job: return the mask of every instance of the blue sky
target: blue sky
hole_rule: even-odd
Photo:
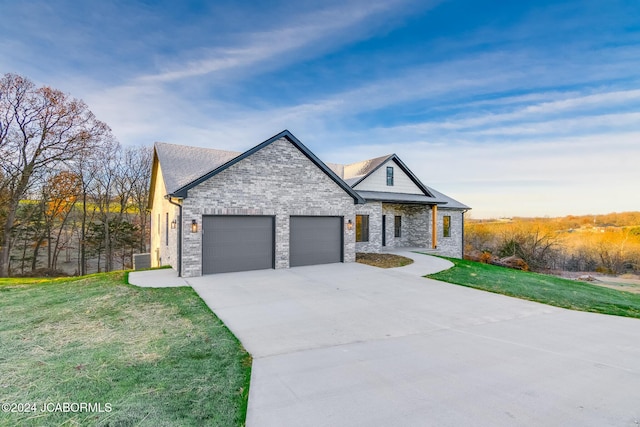
[[[290,2],[180,1],[0,1],[0,72],[14,72],[84,99],[99,118],[109,124],[123,145],[149,145],[157,141],[243,151],[287,128],[324,161],[346,163],[395,152],[427,184],[473,207],[472,217],[593,214],[640,209],[640,4],[637,0],[523,1],[426,0]]]

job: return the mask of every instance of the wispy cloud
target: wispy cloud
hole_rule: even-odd
[[[8,19],[0,20],[0,68],[25,73],[38,82],[54,85],[86,100],[97,115],[111,125],[124,144],[150,143],[156,140],[238,150],[245,149],[288,127],[325,161],[348,162],[392,152],[398,153],[425,182],[473,206],[481,214],[587,212],[595,193],[616,201],[616,210],[631,206],[630,185],[640,181],[635,159],[640,158],[640,80],[639,33],[634,22],[639,13],[635,2],[570,1],[549,5],[518,1],[491,11],[468,2],[398,0],[374,2],[357,0],[249,5],[222,1],[199,5],[196,11],[190,3],[146,4],[107,1],[86,7],[69,0],[34,1],[3,4]]]
[[[395,0],[386,2],[360,3],[362,2],[346,3],[327,9],[315,10],[301,16],[290,16],[283,22],[276,22],[275,28],[262,31],[241,34],[236,41],[230,41],[232,46],[216,47],[202,50],[192,55],[198,57],[182,63],[170,63],[163,66],[164,70],[156,73],[141,76],[137,79],[141,82],[166,82],[206,75],[219,72],[250,67],[266,61],[278,60],[282,62],[291,61],[285,55],[290,52],[305,49],[322,50],[328,43],[332,45],[349,43],[363,35],[362,29],[357,28],[371,19],[391,12],[395,14],[409,12],[402,9],[408,1]],[[308,50],[301,55],[308,56]]]

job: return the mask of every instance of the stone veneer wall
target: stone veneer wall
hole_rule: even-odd
[[[437,216],[438,225],[438,232],[437,249],[439,254],[450,257],[463,258],[463,211],[454,209],[439,208]],[[451,216],[451,237],[443,237],[443,216]],[[431,212],[429,212],[429,230],[431,230]],[[431,235],[429,232],[428,247],[431,247]]]
[[[397,204],[374,202],[369,202],[364,205],[357,205],[356,210],[356,215],[369,215],[369,242],[355,242],[356,252],[367,252],[378,253],[383,250],[382,241],[382,214],[387,215],[386,232],[386,248],[411,247],[432,248],[432,212],[431,207],[423,205]],[[439,208],[437,216],[437,227],[438,239],[437,252],[445,256],[463,258],[463,238],[462,221],[463,211],[458,209],[451,209]],[[402,217],[401,238],[394,238],[394,218],[397,214]],[[443,219],[446,215],[451,216],[451,237],[443,237]]]
[[[201,276],[202,268],[202,215],[271,215],[276,217],[275,234],[276,247],[275,254],[275,268],[289,268],[289,215],[329,216],[343,216],[345,223],[350,220],[355,224],[355,206],[353,198],[348,194],[285,138],[281,138],[188,191],[188,197],[183,200],[183,223],[185,227],[183,238],[183,277]],[[344,226],[344,262],[355,262],[355,229],[349,230]],[[198,233],[191,233],[189,227],[194,218],[199,224]]]
[[[431,232],[428,226],[429,222],[430,208],[424,205],[394,204],[390,204],[384,203],[382,209],[383,215],[387,215],[386,224],[386,245],[391,248],[398,247],[426,247],[428,242],[427,234]],[[395,237],[395,216],[401,216],[401,236],[398,238]]]
[[[363,205],[357,205],[355,210],[356,215],[369,215],[369,241],[365,242],[355,242],[355,248],[356,252],[360,252],[379,253],[382,248],[381,234],[382,226],[382,202],[369,202]],[[355,235],[355,224],[354,226],[354,237]]]

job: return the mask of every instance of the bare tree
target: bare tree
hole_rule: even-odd
[[[93,190],[93,198],[98,210],[98,218],[103,228],[103,237],[105,260],[105,271],[112,271],[113,261],[112,240],[110,234],[110,229],[109,224],[113,216],[112,211],[112,203],[116,196],[118,184],[118,174],[120,167],[121,147],[115,140],[113,143],[104,147],[101,153],[100,159],[95,170],[95,174]]]
[[[138,251],[142,252],[146,252],[149,229],[149,214],[147,211],[153,151],[151,147],[141,146],[127,150],[125,156],[128,173],[128,184],[131,190],[130,194],[132,206],[137,213],[137,224],[140,230],[138,247]]]
[[[99,143],[106,137],[110,136],[110,129],[103,122],[99,121],[82,101],[72,98],[60,91],[47,87],[37,88],[29,79],[13,74],[5,74],[0,80],[0,168],[1,174],[0,191],[7,199],[3,221],[0,230],[0,276],[5,277],[9,274],[10,236],[19,204],[35,178],[49,168],[55,168],[58,163],[70,161]]]

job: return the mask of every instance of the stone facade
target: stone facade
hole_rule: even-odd
[[[183,253],[182,274],[185,278],[202,275],[202,215],[264,215],[275,216],[275,268],[289,268],[289,216],[294,215],[325,216],[340,216],[346,224],[350,220],[355,224],[355,206],[353,198],[312,162],[297,148],[286,139],[282,137],[214,176],[189,190],[183,202]],[[355,231],[344,227],[344,262],[355,262]],[[191,233],[191,220],[196,220],[199,226],[198,233]]]
[[[459,258],[463,258],[463,219],[464,211],[459,209],[454,209],[438,208],[437,219],[438,222],[437,227],[437,252],[442,255],[452,257]],[[444,221],[444,216],[450,216],[451,220],[450,227],[450,237],[443,237],[444,229],[443,225]],[[428,247],[431,247],[431,236],[429,235]],[[428,227],[432,227],[430,223]]]
[[[428,220],[430,213],[430,208],[425,205],[397,204],[391,204],[385,203],[383,206],[383,215],[386,215],[386,246],[391,248],[398,247],[426,247],[428,243],[428,235],[430,231],[428,227]],[[395,237],[395,216],[401,216],[401,230],[400,237]]]
[[[375,202],[368,202],[368,204],[356,206],[356,215],[369,215],[369,242],[356,242],[356,252],[366,252],[379,253],[385,248],[389,249],[393,248],[410,247],[432,249],[432,210],[430,206],[413,204],[402,204]],[[437,215],[437,253],[446,256],[461,258],[463,251],[463,210],[457,209],[449,209],[439,208]],[[443,225],[445,216],[451,216],[450,237],[444,237],[444,230]],[[401,237],[395,237],[394,217],[401,216]],[[382,246],[382,215],[386,215],[386,247]]]
[[[369,218],[369,240],[365,242],[355,242],[355,248],[356,252],[366,252],[377,253],[381,251],[382,245],[381,239],[382,225],[382,202],[370,202],[363,205],[357,205],[355,209],[357,215],[367,215]],[[354,227],[354,236],[355,234],[355,225]]]

